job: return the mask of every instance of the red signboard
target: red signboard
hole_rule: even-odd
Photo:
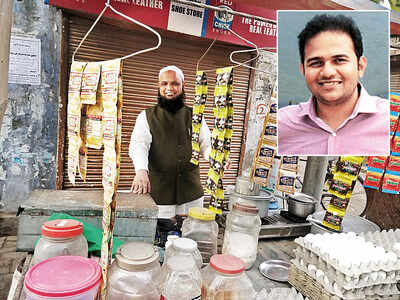
[[[207,9],[182,4],[168,0],[111,0],[110,4],[117,10],[124,14],[152,27],[170,30],[202,37],[213,39],[221,32],[218,37],[218,40],[240,45],[251,46],[243,40],[237,37],[229,31],[222,29],[226,23],[232,30],[260,47],[276,47],[276,38],[277,28],[275,24],[260,21],[250,18],[230,15],[229,19],[224,18],[223,14]],[[247,5],[238,0],[196,0],[196,2],[200,2],[215,6],[225,6],[237,11],[270,19],[276,20],[276,11]],[[106,0],[48,0],[49,4],[59,7],[82,12],[94,15],[99,15],[103,8]],[[105,12],[104,16],[116,19],[123,19],[123,17],[115,14],[109,9]]]

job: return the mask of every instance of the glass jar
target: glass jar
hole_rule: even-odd
[[[227,300],[241,300],[254,299],[255,291],[250,280],[244,271],[245,267],[242,260],[234,256],[227,254],[218,254],[211,257],[210,262],[201,272],[203,281],[202,284],[202,300],[218,300],[222,299]]]
[[[197,247],[197,243],[191,239],[185,238],[178,238],[172,240],[170,245],[166,246],[164,261],[164,263],[171,257],[177,255],[177,254],[186,255],[191,255],[194,259],[198,268],[201,269],[203,263],[201,255]]]
[[[188,255],[181,252],[177,252],[166,260],[162,267],[161,274],[161,300],[201,300],[201,290],[202,280],[200,271],[192,255]]]
[[[203,263],[208,263],[211,256],[217,253],[217,245],[218,229],[218,225],[215,220],[215,213],[212,212],[204,208],[195,207],[189,209],[188,214],[188,218],[185,219],[182,226],[182,237],[189,238],[197,242],[197,245],[202,257]]]
[[[46,259],[57,256],[77,256],[88,257],[88,244],[86,238],[82,235],[83,231],[83,224],[77,220],[69,219],[58,219],[56,220],[48,221],[43,224],[41,229],[42,235],[35,247],[33,258],[33,264],[35,264]]]
[[[109,276],[107,290],[109,300],[159,300],[161,295],[160,288],[160,278],[161,268],[158,261],[159,255],[157,250],[153,245],[141,242],[131,242],[123,245],[118,249],[114,260],[111,266]]]
[[[256,259],[259,233],[261,228],[261,220],[258,214],[258,208],[252,205],[240,203],[235,203],[231,212],[227,215],[223,246],[222,249],[222,253],[226,254],[230,254],[243,260],[246,269],[250,269],[254,263]]]

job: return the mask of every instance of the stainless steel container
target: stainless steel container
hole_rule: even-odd
[[[250,178],[246,176],[238,176],[236,179],[235,192],[239,194],[252,196],[256,196],[260,194],[260,185],[250,181]]]
[[[288,205],[288,209],[289,213],[293,215],[298,217],[305,218],[309,215],[312,214],[315,210],[316,205],[318,201],[313,197],[309,195],[302,193],[294,193],[294,195],[287,195],[286,198]]]
[[[255,196],[239,194],[234,191],[228,191],[229,202],[228,206],[229,210],[232,210],[234,204],[238,202],[255,206],[258,208],[258,213],[261,218],[268,216],[269,205],[271,200],[273,200],[273,196],[272,193],[263,190],[259,193],[261,194]]]

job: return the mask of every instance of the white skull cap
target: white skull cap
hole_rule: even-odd
[[[183,83],[184,81],[184,75],[181,69],[173,65],[169,66],[167,66],[163,68],[159,71],[159,80],[161,75],[161,74],[167,71],[174,71],[179,78],[180,78]]]

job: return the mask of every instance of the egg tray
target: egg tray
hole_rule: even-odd
[[[380,245],[388,251],[392,251],[396,254],[399,259],[400,257],[400,229],[396,229],[396,230],[391,229],[387,231],[385,230],[384,230],[380,232],[371,232],[361,233],[358,235],[362,237],[367,241],[372,242],[377,245]]]
[[[347,290],[356,288],[360,288],[367,287],[379,284],[388,284],[395,283],[400,280],[400,270],[387,272],[381,271],[377,271],[368,273],[364,273],[358,276],[348,276],[336,269],[331,265],[329,264],[319,256],[305,248],[299,247],[294,250],[296,258],[299,261],[303,260],[305,265],[314,265],[324,272],[331,281],[336,282],[338,286]]]
[[[301,266],[297,260],[292,260],[292,266],[289,272],[289,282],[299,290],[306,296],[313,300],[330,299],[328,300],[339,299],[353,300],[364,299],[399,299],[400,295],[400,292],[397,288],[396,284],[387,284],[375,285],[370,287],[358,288],[350,290],[345,290],[334,285],[334,282],[326,281],[327,278],[322,278],[322,276],[315,276],[315,273],[309,271],[305,265]],[[292,272],[297,273],[296,275],[291,274]],[[303,279],[298,280],[299,276]]]
[[[397,255],[393,253],[394,258],[390,261],[388,260],[377,264],[371,261],[368,265],[362,264],[355,269],[351,264],[350,268],[345,268],[339,265],[339,263],[333,260],[325,253],[320,254],[315,251],[311,246],[306,244],[303,237],[299,237],[294,241],[301,247],[314,253],[317,257],[321,257],[327,264],[329,264],[338,271],[342,273],[346,276],[355,277],[365,273],[375,272],[380,271],[388,272],[400,270],[400,261],[397,257]]]

